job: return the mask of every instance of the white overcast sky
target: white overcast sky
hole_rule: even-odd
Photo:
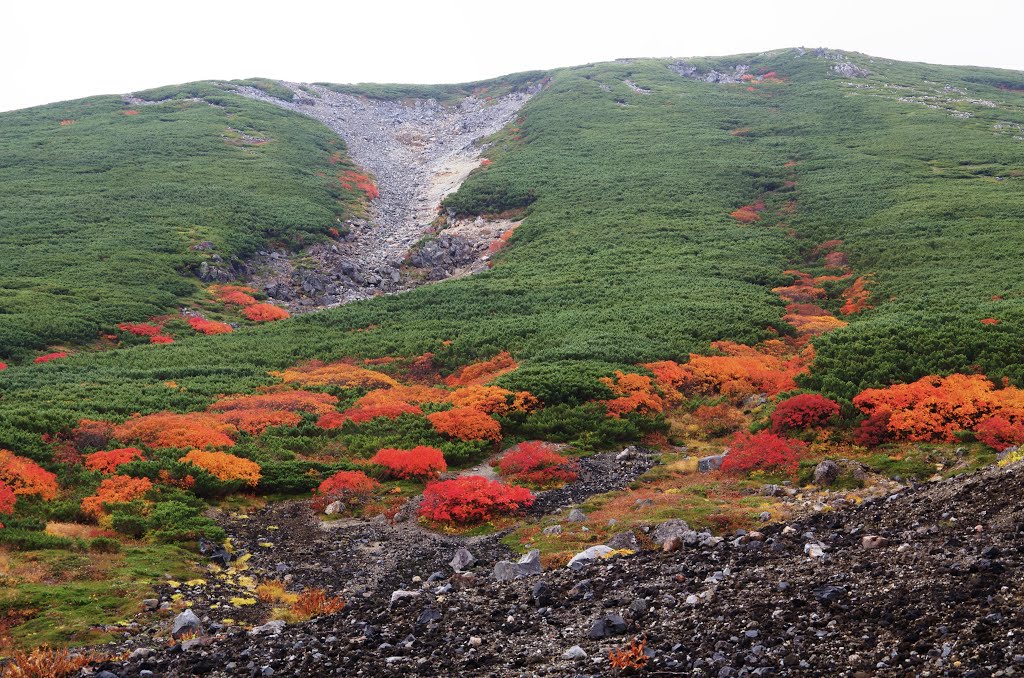
[[[949,64],[971,64],[1024,70],[1024,0],[955,1],[941,0],[855,0],[839,3],[822,0],[708,0],[692,1],[603,0],[423,0],[408,2],[393,0],[276,1],[184,0],[7,0],[0,9],[0,111],[97,94],[120,93],[200,79],[229,79],[260,76],[297,81],[442,83],[481,79],[516,71],[574,65],[623,57],[721,55],[796,46],[827,46],[891,58]]]

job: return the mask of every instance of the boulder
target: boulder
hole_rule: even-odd
[[[814,483],[820,486],[827,486],[833,484],[838,478],[842,470],[837,462],[830,460],[824,460],[815,467],[814,476]]]
[[[586,520],[586,514],[581,510],[577,508],[573,508],[568,515],[567,520],[571,522],[582,522]]]
[[[507,581],[524,577],[538,575],[542,573],[542,567],[540,561],[540,550],[532,550],[514,563],[510,561],[500,561],[495,565],[494,572],[494,576],[497,581]]]
[[[665,541],[672,537],[678,537],[682,540],[687,533],[692,531],[690,527],[684,520],[678,519],[670,519],[658,524],[650,534],[651,539],[658,544],[663,545]]]
[[[457,572],[460,572],[473,566],[476,562],[476,557],[464,547],[458,549],[455,553],[449,565]]]
[[[191,609],[186,609],[174,618],[172,629],[172,638],[177,639],[187,635],[198,635],[202,633],[202,625],[200,620]]]
[[[627,625],[624,619],[618,613],[610,613],[595,620],[591,627],[588,635],[592,639],[600,639],[624,633],[627,629]]]
[[[596,545],[585,550],[575,555],[566,566],[571,569],[581,569],[587,565],[592,561],[600,559],[616,550],[606,545]]]
[[[709,456],[698,459],[698,472],[706,473],[721,469],[726,454],[724,451],[722,454]]]
[[[568,660],[580,660],[585,659],[589,656],[579,645],[575,645],[562,653],[561,658]]]
[[[562,526],[556,524],[544,528],[542,532],[546,535],[553,536],[557,536],[562,534],[563,530]]]
[[[888,540],[883,537],[875,535],[865,535],[862,539],[862,547],[867,550],[871,550],[881,548],[888,544]]]
[[[282,620],[274,620],[253,628],[249,632],[250,635],[255,636],[266,635],[275,636],[280,634],[286,625],[286,622]]]
[[[627,549],[633,551],[639,551],[641,547],[636,535],[631,531],[625,531],[615,534],[608,542],[608,546],[614,550]]]

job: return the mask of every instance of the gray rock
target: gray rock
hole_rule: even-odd
[[[551,536],[557,536],[562,534],[563,530],[562,526],[557,524],[543,528],[543,534]]]
[[[575,645],[561,654],[562,659],[571,660],[579,660],[586,659],[588,655],[579,645]]]
[[[470,551],[463,547],[458,549],[455,553],[450,565],[456,572],[460,572],[473,566],[477,561],[475,557]]]
[[[469,646],[474,647],[480,647],[482,644],[482,639],[478,636],[471,636],[468,642]]]
[[[333,515],[341,513],[345,510],[345,504],[339,500],[332,502],[325,507],[324,512],[327,515]]]
[[[143,609],[146,611],[156,611],[159,607],[160,602],[158,599],[154,599],[144,599],[142,602]]]
[[[625,531],[615,534],[608,542],[608,546],[613,549],[626,549],[634,551],[639,551],[641,547],[636,535],[631,531]]]
[[[191,609],[187,609],[175,617],[172,628],[172,638],[178,639],[185,635],[198,634],[202,634],[202,625],[200,620]]]
[[[420,596],[422,592],[418,591],[396,590],[391,594],[390,603],[393,604],[400,600],[408,598],[412,598]]]
[[[847,592],[845,588],[841,586],[831,585],[823,585],[812,589],[812,593],[817,600],[822,603],[830,603],[837,602],[846,596]]]
[[[722,454],[709,456],[698,459],[698,472],[706,473],[719,470],[723,464],[726,454],[724,451]]]
[[[431,622],[438,621],[442,618],[442,614],[435,606],[426,606],[421,612],[417,619],[417,624],[427,624]]]
[[[838,478],[841,472],[841,467],[835,461],[829,460],[824,460],[815,467],[814,476],[814,483],[820,486],[827,486],[833,484]]]
[[[624,619],[618,613],[611,613],[597,619],[592,625],[588,634],[591,639],[600,639],[611,636],[624,633],[627,629],[627,625]]]
[[[600,559],[613,551],[613,549],[606,545],[596,545],[585,550],[575,555],[566,566],[571,569],[581,569],[593,561]]]
[[[845,77],[856,78],[866,77],[869,73],[868,71],[849,62],[843,62],[833,66],[832,69],[836,73]]]
[[[266,635],[275,636],[281,633],[286,625],[286,622],[282,620],[273,620],[275,621],[270,621],[260,626],[255,627],[249,631],[249,634],[255,636]]]
[[[687,533],[692,531],[690,527],[684,520],[678,519],[671,519],[658,524],[650,534],[651,539],[658,544],[662,544],[671,537],[679,537],[681,540]]]
[[[888,540],[883,537],[875,535],[865,535],[862,539],[862,547],[867,550],[882,548],[888,544]]]
[[[680,550],[682,548],[683,542],[679,535],[670,537],[663,543],[662,548],[664,552],[671,552]]]
[[[517,565],[520,570],[525,576],[542,574],[543,570],[540,558],[540,550],[535,549],[530,551],[518,560]]]
[[[573,508],[568,515],[567,520],[571,522],[582,522],[586,520],[586,514],[581,510],[577,508]]]
[[[494,576],[497,581],[507,581],[530,576],[542,574],[542,567],[540,561],[540,550],[532,550],[514,563],[510,561],[500,561],[495,564],[494,572]]]

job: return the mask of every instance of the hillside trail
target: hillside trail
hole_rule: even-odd
[[[416,283],[403,278],[402,267],[411,248],[426,236],[445,196],[459,188],[471,171],[480,166],[483,138],[492,135],[514,120],[522,106],[538,91],[539,87],[494,98],[465,97],[455,104],[443,104],[433,99],[381,100],[335,92],[322,86],[284,82],[296,95],[290,103],[250,87],[238,87],[239,94],[308,116],[326,125],[345,141],[350,158],[374,176],[380,195],[369,203],[369,219],[349,221],[350,235],[332,247],[310,252],[325,280],[299,286],[298,296],[320,296],[314,306],[332,306],[406,288]],[[264,281],[273,291],[296,273],[285,256],[267,262],[274,271]]]

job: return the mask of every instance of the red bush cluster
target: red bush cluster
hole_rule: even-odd
[[[81,506],[82,511],[97,520],[105,514],[104,504],[126,503],[140,498],[153,487],[151,481],[145,478],[136,478],[120,475],[115,475],[102,481],[95,495],[83,499]]]
[[[832,417],[838,415],[840,411],[838,403],[818,394],[800,394],[785,400],[778,404],[771,416],[772,430],[777,433],[795,429],[804,429],[822,425]]]
[[[335,501],[341,501],[347,503],[361,503],[367,500],[381,484],[359,471],[340,471],[321,482],[315,492],[315,496],[312,503],[315,510],[321,510],[329,504]]]
[[[173,337],[165,335],[159,335],[150,337],[150,344],[170,344],[174,343]]]
[[[866,286],[868,281],[864,275],[855,280],[853,284],[843,292],[842,296],[844,303],[840,310],[841,314],[848,315],[864,311],[872,307],[867,303],[870,297],[870,293]]]
[[[760,199],[751,204],[742,206],[729,214],[730,216],[738,222],[746,224],[757,222],[761,219],[760,213],[766,210],[765,202]]]
[[[497,467],[500,474],[504,477],[515,482],[526,483],[546,488],[562,485],[577,480],[579,473],[579,466],[576,461],[559,454],[551,445],[538,441],[526,441],[508,451],[499,461]]]
[[[38,364],[47,363],[54,360],[65,358],[69,355],[67,352],[55,352],[40,356],[34,359],[34,363]]]
[[[793,477],[797,473],[800,459],[806,451],[806,444],[800,441],[785,438],[770,432],[762,431],[755,434],[740,432],[736,433],[731,440],[728,454],[723,461],[722,468],[724,472],[742,475],[755,470],[784,473]]]
[[[17,498],[13,489],[8,485],[0,480],[0,515],[9,515],[13,514]],[[0,528],[3,528],[3,523],[0,521]]]
[[[317,426],[328,430],[342,427],[345,422],[361,423],[379,417],[385,417],[391,419],[395,419],[404,414],[420,415],[424,412],[418,406],[402,402],[393,402],[353,407],[343,412],[330,412],[321,416],[317,422]]]
[[[210,290],[222,303],[240,306],[250,306],[256,304],[257,300],[251,295],[255,294],[256,290],[250,287],[235,285],[218,285],[210,287]]]
[[[430,483],[425,488],[419,514],[431,521],[464,525],[485,522],[499,516],[512,514],[530,507],[534,501],[534,495],[526,488],[507,485],[478,476],[465,476],[451,480]]]
[[[442,450],[427,446],[418,446],[408,450],[388,448],[379,450],[370,460],[371,463],[384,467],[391,477],[400,479],[417,478],[435,478],[448,469]]]
[[[1005,416],[997,415],[983,420],[974,430],[979,441],[1000,452],[1010,446],[1024,444],[1024,420],[1019,419],[1012,421]]]
[[[163,331],[160,325],[149,323],[119,323],[118,328],[122,331],[136,336],[145,337],[153,337],[158,335]]]
[[[84,460],[84,464],[87,468],[104,473],[112,473],[121,465],[136,460],[144,459],[144,455],[142,451],[137,448],[129,447],[103,451],[99,451],[85,456]]]

